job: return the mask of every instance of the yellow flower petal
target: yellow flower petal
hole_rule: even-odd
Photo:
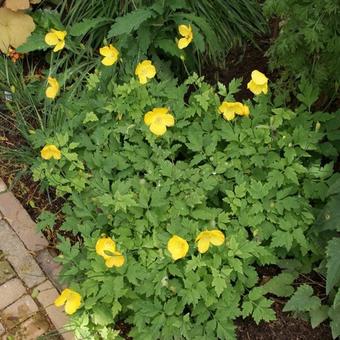
[[[197,236],[196,240],[198,248],[199,253],[205,253],[209,248],[210,244],[217,246],[219,246],[223,244],[224,243],[225,237],[223,233],[219,230],[213,230],[209,231],[207,230],[202,232]]]
[[[115,252],[115,255],[109,257],[105,262],[106,266],[110,268],[115,267],[121,267],[125,263],[125,259],[123,255],[122,256],[120,252]]]
[[[101,61],[102,64],[106,66],[111,66],[115,63],[115,59],[111,57],[104,57]]]
[[[151,111],[147,112],[144,116],[144,123],[149,126],[150,125],[151,125],[157,116],[157,113],[153,111]]]
[[[268,80],[268,79],[264,74],[257,70],[253,70],[251,74],[251,78],[257,86],[258,85],[263,85],[267,84]]]
[[[107,46],[101,47],[99,50],[100,55],[104,56],[104,57],[112,55],[111,54],[111,50],[108,44]]]
[[[60,296],[55,299],[54,303],[56,307],[59,307],[65,304],[65,312],[70,315],[75,313],[79,308],[81,304],[81,295],[78,293],[70,289],[66,288],[61,292]]]
[[[145,67],[145,72],[146,76],[150,79],[154,77],[155,77],[156,73],[156,69],[155,66],[150,64]]]
[[[172,257],[175,261],[181,258],[185,257],[189,249],[189,246],[186,240],[176,235],[173,235],[169,240],[167,246],[167,248],[170,253]]]
[[[186,38],[182,38],[178,40],[177,45],[179,49],[183,49],[187,47],[190,43],[190,41]]]
[[[192,31],[191,26],[189,25],[183,25],[183,24],[178,26],[178,30],[181,36],[185,37],[189,35]]]
[[[57,52],[63,49],[65,45],[65,41],[59,41],[55,46],[53,50],[55,52]]]
[[[71,291],[69,295],[65,304],[65,310],[66,314],[71,315],[75,313],[80,307],[81,303],[81,297],[79,293],[72,291]]]
[[[55,34],[59,40],[64,41],[65,37],[66,37],[67,33],[66,31],[61,31],[53,30]]]
[[[96,246],[95,248],[98,255],[103,257],[105,260],[109,258],[110,258],[111,254],[114,254],[116,251],[116,243],[111,238],[107,237],[103,238],[101,238],[96,242]]]
[[[46,44],[51,45],[49,46],[53,46],[56,45],[59,41],[59,40],[55,33],[50,32],[45,35],[45,40]]]
[[[228,121],[230,121],[234,119],[235,117],[235,113],[233,112],[226,112],[228,113],[223,113],[224,120],[225,119]]]
[[[54,29],[51,29],[45,36],[45,41],[48,45],[53,46],[55,46],[53,50],[55,52],[56,52],[64,48],[65,44],[65,38],[67,34],[67,32],[65,31],[58,31]]]
[[[57,79],[56,79],[52,77],[48,77],[48,82],[49,86],[46,90],[45,93],[46,97],[51,98],[49,99],[54,99],[57,95],[59,91],[60,87],[58,82]]]
[[[160,115],[164,115],[168,113],[169,111],[169,109],[167,108],[157,107],[152,110],[156,113],[154,114]]]
[[[247,87],[250,91],[256,95],[259,95],[261,92],[266,91],[266,94],[268,89],[266,85],[258,85],[252,80],[248,82]]]
[[[173,115],[169,114],[165,114],[163,117],[164,124],[169,127],[174,126],[175,121]]]
[[[45,145],[43,149],[41,151],[41,157],[46,160],[53,158],[56,160],[60,160],[61,158],[61,152],[55,145],[47,144],[49,145]]]
[[[119,54],[119,51],[111,44],[108,45],[103,47],[99,49],[100,54],[104,57],[101,62],[106,66],[110,66],[117,62]]]
[[[225,240],[225,237],[223,233],[219,230],[213,230],[209,231],[209,237],[210,243],[211,243],[216,246],[219,246],[223,244]]]
[[[155,134],[155,135],[160,136],[164,134],[165,134],[166,130],[166,125],[164,123],[160,123],[154,122],[150,125],[150,131]]]
[[[245,116],[249,116],[250,112],[249,107],[248,106],[244,104],[243,107],[243,115]]]
[[[208,238],[203,238],[199,240],[197,244],[198,248],[198,250],[200,253],[204,253],[208,251],[210,243]]]
[[[67,299],[67,297],[69,294],[69,292],[70,290],[66,288],[66,289],[63,290],[59,296],[55,299],[54,304],[56,307],[60,307],[60,306],[64,305]]]

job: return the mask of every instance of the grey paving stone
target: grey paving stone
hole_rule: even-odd
[[[1,285],[9,280],[15,276],[15,273],[10,265],[4,258],[4,254],[0,252],[0,285]]]
[[[23,244],[16,234],[5,221],[0,221],[0,249],[4,254],[6,258],[11,264],[18,275],[24,282],[27,287],[31,288],[37,285],[46,280],[45,276],[31,254],[26,250]]]
[[[31,297],[27,295],[25,295],[2,311],[0,313],[1,319],[4,325],[7,329],[11,329],[19,325],[23,321],[29,318],[34,315],[38,311],[38,307]]]
[[[23,295],[26,293],[26,290],[22,283],[18,278],[14,278],[0,286],[0,310],[2,310],[3,309],[17,300]]]
[[[60,264],[59,264],[55,262],[53,257],[46,248],[45,250],[40,251],[36,257],[36,260],[47,276],[58,289],[61,290],[66,287],[65,286],[65,285],[60,284],[58,281],[58,276],[60,272],[61,268]]]
[[[25,210],[20,203],[11,192],[8,192],[0,194],[0,211],[5,219],[6,219],[13,229],[17,234],[25,245],[30,251],[38,251],[43,249],[47,247],[48,243],[42,234],[38,234],[36,230],[36,225]]]

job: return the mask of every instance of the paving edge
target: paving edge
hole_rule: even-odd
[[[48,250],[48,243],[46,239],[42,234],[38,235],[36,231],[36,225],[27,212],[21,204],[8,189],[4,182],[0,177],[0,221],[3,220],[9,227],[27,250],[30,255],[32,255],[34,261],[45,275],[45,280],[39,284],[35,284],[32,288],[37,291],[37,300],[44,309],[51,322],[60,334],[66,340],[73,340],[74,336],[72,332],[66,328],[70,319],[60,308],[56,308],[53,303],[55,298],[58,296],[62,288],[57,279],[59,273],[61,269],[60,265],[53,261],[53,257]],[[19,277],[21,277],[18,272]]]

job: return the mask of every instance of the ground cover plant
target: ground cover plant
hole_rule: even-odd
[[[63,2],[54,10],[42,8],[32,13],[35,23],[37,27],[27,42],[17,50],[22,53],[40,50],[45,50],[49,47],[44,41],[45,33],[52,29],[65,33],[66,51],[56,50],[57,54],[46,57],[46,61],[50,63],[52,67],[60,72],[67,70],[64,76],[69,82],[76,80],[78,84],[84,75],[94,68],[94,55],[103,44],[113,43],[124,56],[124,62],[118,64],[121,79],[127,74],[131,74],[134,64],[141,58],[148,56],[153,58],[169,72],[169,66],[175,72],[177,76],[186,74],[182,60],[186,60],[185,67],[193,70],[200,71],[202,63],[208,62],[213,65],[223,64],[225,54],[234,47],[240,46],[248,41],[254,41],[254,36],[265,33],[268,27],[257,1],[238,1],[228,2],[204,0],[199,3],[195,1],[183,1],[146,0],[142,1],[106,1],[104,6],[102,2],[94,1],[83,2],[75,1]],[[178,48],[178,41],[182,38],[178,28],[179,24],[190,24],[194,34],[194,39],[188,48]]]
[[[324,105],[329,101],[339,97],[339,84],[340,78],[338,70],[340,66],[338,56],[340,52],[340,26],[339,22],[340,12],[340,6],[339,2],[331,0],[309,0],[305,1],[291,0],[275,1],[277,0],[266,0],[264,4],[264,12],[270,17],[277,17],[280,21],[280,27],[278,35],[269,49],[268,53],[270,57],[270,64],[272,68],[279,69],[282,80],[281,86],[288,86],[293,91],[297,80],[304,78],[313,84],[313,88],[318,88],[326,98]]]
[[[333,338],[340,336],[339,271],[339,229],[336,209],[339,199],[339,176],[332,171],[337,165],[340,138],[338,113],[312,112],[322,86],[321,79],[301,68],[293,88],[296,95],[294,106],[286,107],[287,97],[271,92],[281,86],[256,69],[227,84],[210,85],[195,73],[187,78],[174,65],[174,59],[187,71],[198,67],[203,59],[219,63],[226,48],[262,28],[261,15],[256,25],[244,20],[259,15],[252,2],[246,1],[237,4],[205,1],[135,1],[109,2],[104,10],[120,14],[105,17],[101,3],[68,1],[61,4],[58,12],[44,9],[32,13],[37,28],[26,44],[0,58],[1,118],[7,129],[17,128],[27,143],[19,150],[0,147],[0,153],[29,165],[33,178],[44,189],[53,188],[65,203],[62,212],[63,223],[59,238],[59,262],[63,264],[61,280],[68,286],[54,303],[71,315],[75,333],[79,339],[120,338],[114,324],[123,320],[132,326],[130,334],[135,339],[180,339],[235,338],[235,319],[251,318],[257,323],[275,320],[273,301],[278,298],[287,302],[283,310],[308,319],[314,328],[329,318]],[[326,278],[324,293],[305,281],[296,288],[302,276],[313,270]],[[38,228],[52,231],[58,216],[46,211],[40,216]],[[289,44],[290,36],[283,31],[269,53]],[[273,265],[275,269],[269,280],[259,273]],[[48,52],[23,57],[19,52],[40,50]],[[231,21],[240,35],[232,36]],[[221,13],[230,18],[220,25]],[[267,0],[267,10],[277,5]],[[331,5],[326,15],[337,13]],[[315,70],[321,66],[315,58]],[[292,65],[300,59],[294,56]]]
[[[256,322],[275,320],[268,293],[286,297],[295,292],[291,285],[301,270],[311,270],[313,243],[305,237],[314,220],[311,202],[325,197],[332,170],[326,175],[322,174],[320,161],[313,156],[323,135],[316,127],[316,122],[308,109],[308,94],[297,111],[273,105],[268,88],[268,79],[260,72],[254,71],[247,87],[258,95],[243,103],[235,101],[234,96],[242,82],[235,80],[226,88],[220,84],[217,91],[197,76],[191,76],[182,86],[171,80],[158,82],[153,79],[143,85],[136,77],[120,85],[113,80],[89,77],[87,89],[83,96],[74,100],[59,98],[59,105],[68,117],[58,130],[35,130],[29,139],[38,156],[32,167],[34,178],[54,186],[60,194],[66,194],[65,219],[63,229],[81,237],[82,243],[72,245],[68,239],[60,238],[59,248],[62,253],[58,260],[63,264],[62,279],[69,287],[57,304],[66,303],[66,312],[75,313],[76,333],[80,338],[111,333],[115,318],[122,318],[132,324],[131,336],[136,339],[171,338],[201,339],[218,337],[231,339],[235,337],[234,318],[252,316]],[[264,285],[260,284],[256,268],[267,264],[282,265],[282,273]]]

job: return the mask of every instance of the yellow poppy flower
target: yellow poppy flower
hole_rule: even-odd
[[[264,74],[257,70],[254,70],[251,74],[251,80],[248,82],[247,87],[250,91],[256,95],[258,95],[263,92],[265,94],[267,94],[268,90],[268,79]]]
[[[198,246],[198,250],[200,253],[204,253],[208,251],[210,244],[217,246],[219,246],[223,244],[225,239],[225,237],[223,233],[219,230],[214,230],[208,231],[209,230],[201,232],[197,237],[196,240]]]
[[[48,82],[49,86],[47,88],[45,92],[46,97],[52,99],[54,99],[57,95],[60,89],[59,83],[58,83],[57,79],[52,77],[48,77]]]
[[[169,240],[167,246],[167,248],[170,253],[172,257],[175,261],[181,258],[185,257],[189,249],[189,247],[188,242],[184,239],[176,235],[173,235]]]
[[[51,144],[46,144],[41,151],[41,157],[46,160],[48,160],[52,158],[56,160],[60,160],[61,158],[61,152],[55,145]]]
[[[102,64],[106,66],[110,66],[116,63],[118,59],[119,53],[119,51],[111,44],[109,44],[99,49],[100,54],[104,57],[101,62]]]
[[[156,135],[159,136],[163,135],[166,131],[168,126],[169,127],[170,127],[174,125],[174,119],[173,115],[169,114],[169,110],[166,108],[154,108],[153,110],[146,113],[144,117],[144,121],[147,126],[149,126],[150,131]]]
[[[67,34],[67,32],[65,31],[60,31],[53,29],[51,29],[45,36],[45,42],[50,46],[55,46],[53,50],[55,52],[56,52],[63,49],[65,45],[65,38]]]
[[[81,295],[78,293],[70,289],[67,288],[62,291],[60,295],[55,299],[54,304],[57,308],[65,304],[65,312],[70,315],[74,314],[80,307],[81,303]]]
[[[187,47],[191,42],[193,39],[193,34],[191,25],[182,25],[184,24],[178,26],[178,28],[179,34],[183,37],[179,39],[177,43],[179,49],[183,49]]]
[[[121,267],[124,264],[125,260],[124,256],[119,252],[116,249],[116,243],[111,238],[105,237],[107,238],[102,238],[97,241],[96,246],[96,253],[101,256],[102,256],[105,261],[105,263],[108,268],[112,268],[113,266],[117,267]]]
[[[218,109],[221,114],[223,114],[223,116],[226,120],[230,121],[234,119],[236,114],[237,115],[244,116],[248,116],[249,114],[249,107],[239,102],[230,102],[224,101],[219,107]]]
[[[146,84],[148,80],[148,79],[152,79],[156,74],[156,69],[155,67],[150,60],[145,60],[140,63],[137,66],[135,70],[135,75],[138,76],[140,84]]]

